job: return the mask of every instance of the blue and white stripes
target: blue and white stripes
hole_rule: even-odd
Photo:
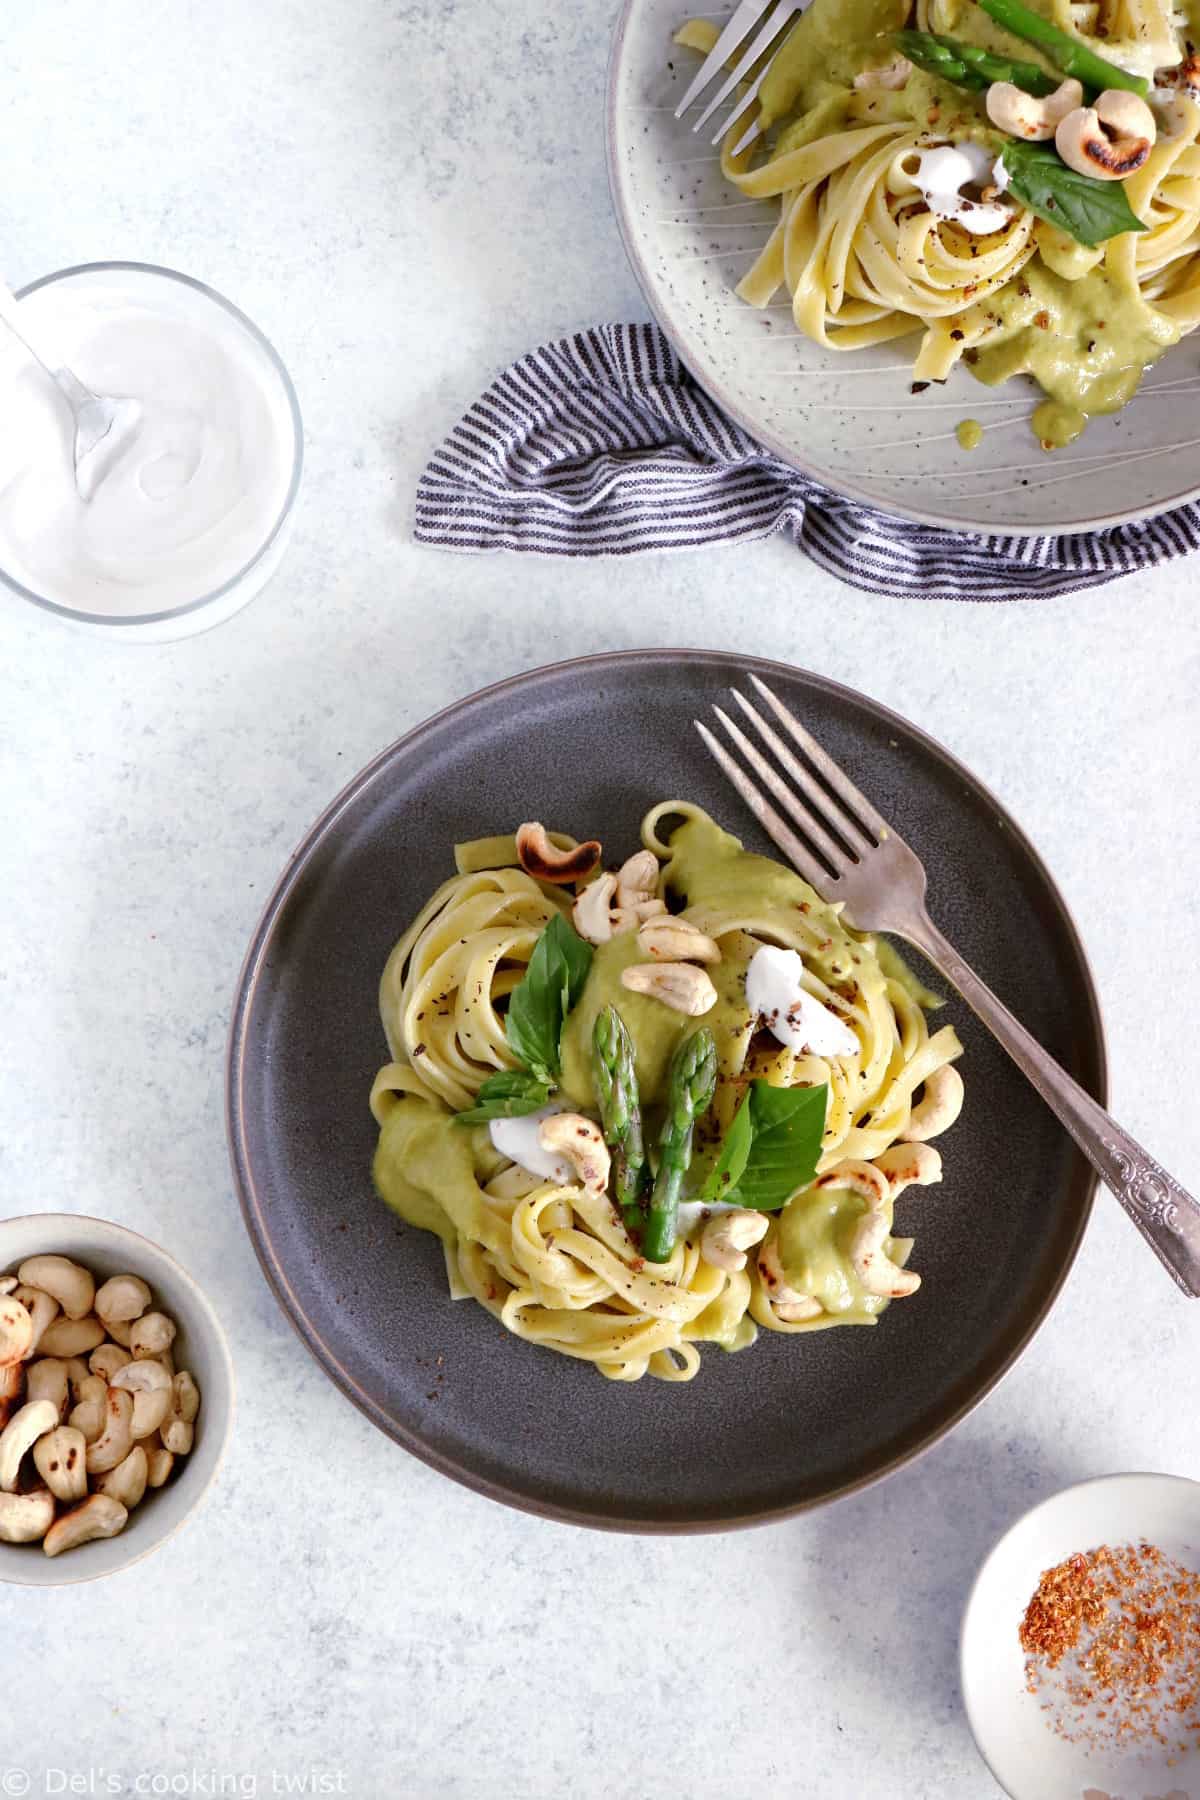
[[[645,323],[601,326],[530,352],[498,377],[433,456],[418,485],[415,538],[424,544],[466,552],[509,550],[572,556],[621,555],[759,538],[784,530],[820,566],[867,592],[987,601],[1056,596],[1166,561],[1200,546],[1200,507],[1191,505],[1148,522],[1094,534],[1034,538],[957,534],[880,514],[825,489],[760,448],[695,384],[658,328]]]

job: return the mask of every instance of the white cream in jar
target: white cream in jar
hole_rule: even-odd
[[[144,412],[139,434],[86,503],[76,491],[72,463],[73,418],[56,386],[16,341],[0,333],[0,571],[36,596],[66,609],[117,620],[185,608],[234,585],[223,615],[250,598],[279,559],[264,554],[279,536],[299,462],[298,419],[287,380],[264,339],[217,296],[164,270],[99,269],[52,280],[19,303],[42,340],[94,391],[138,400]]]

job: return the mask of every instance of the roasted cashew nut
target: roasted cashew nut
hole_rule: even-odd
[[[113,1376],[111,1384],[115,1389],[129,1391],[133,1400],[132,1436],[135,1441],[139,1441],[160,1429],[172,1406],[172,1378],[160,1362],[151,1358],[130,1362]]]
[[[175,1459],[174,1454],[161,1445],[161,1440],[156,1438],[141,1446],[145,1451],[147,1458],[147,1486],[151,1489],[161,1488],[171,1475]]]
[[[133,1396],[126,1391],[110,1387],[106,1391],[103,1429],[100,1436],[87,1447],[86,1463],[88,1474],[105,1472],[113,1468],[128,1455],[133,1446]]]
[[[869,1207],[882,1207],[890,1196],[890,1178],[873,1163],[850,1159],[820,1176],[813,1185],[820,1189],[834,1189],[845,1188],[855,1192],[867,1201]]]
[[[24,1370],[21,1364],[15,1363],[0,1369],[0,1431],[6,1426],[15,1411],[17,1401],[21,1398],[24,1386]],[[43,1396],[31,1396],[26,1393],[26,1398]]]
[[[31,1450],[38,1439],[58,1427],[57,1409],[50,1400],[35,1400],[24,1405],[15,1413],[0,1436],[0,1490],[11,1493],[16,1489],[21,1463],[27,1452]]]
[[[613,935],[613,903],[616,887],[616,875],[605,872],[588,884],[576,898],[572,911],[572,921],[577,934],[588,942],[597,945],[608,941]]]
[[[43,1548],[46,1555],[55,1556],[84,1543],[101,1538],[110,1538],[122,1530],[128,1518],[127,1508],[107,1495],[93,1494],[83,1505],[63,1515],[44,1536]]]
[[[151,1312],[144,1315],[133,1324],[128,1347],[134,1360],[156,1358],[169,1351],[177,1333],[176,1325],[168,1316],[160,1312]]]
[[[541,1123],[538,1134],[540,1146],[553,1155],[561,1156],[572,1166],[582,1187],[598,1195],[606,1193],[611,1165],[610,1153],[601,1132],[594,1122],[578,1113],[562,1113],[550,1116]],[[164,1429],[162,1436],[167,1449],[175,1449]],[[176,1384],[184,1377],[176,1376]]]
[[[1154,114],[1147,103],[1129,90],[1105,90],[1091,108],[1078,107],[1061,120],[1055,131],[1055,145],[1061,159],[1077,172],[1104,180],[1121,180],[1145,166],[1158,133]]]
[[[956,1068],[948,1064],[936,1070],[926,1078],[922,1100],[912,1109],[907,1126],[901,1134],[902,1141],[909,1143],[922,1143],[943,1133],[957,1120],[963,1104],[964,1084]]]
[[[95,1294],[94,1309],[112,1334],[112,1326],[140,1318],[150,1307],[152,1298],[150,1287],[138,1277],[128,1274],[124,1274],[108,1279]]]
[[[55,1405],[60,1422],[65,1416],[68,1403],[68,1364],[62,1360],[48,1357],[39,1359],[29,1364],[26,1372],[25,1391],[27,1400],[48,1399]]]
[[[716,941],[690,921],[681,917],[666,914],[643,922],[638,931],[638,947],[651,959],[705,964],[721,963],[722,953]]]
[[[797,1323],[819,1316],[825,1309],[815,1296],[802,1294],[787,1283],[778,1251],[777,1234],[772,1230],[758,1249],[756,1267],[767,1298],[776,1316],[786,1323]]]
[[[41,1437],[33,1447],[33,1461],[46,1486],[57,1499],[71,1503],[84,1499],[87,1493],[86,1442],[81,1432],[69,1426],[58,1426]]]
[[[1053,138],[1060,123],[1069,114],[1082,106],[1084,89],[1078,80],[1069,77],[1051,94],[1040,100],[1009,82],[995,82],[987,89],[986,110],[991,122],[1010,135],[1030,141],[1048,141]]]
[[[762,1240],[771,1225],[767,1215],[753,1210],[740,1210],[715,1216],[707,1222],[701,1236],[700,1254],[703,1261],[731,1273],[741,1272],[747,1264],[746,1250]]]
[[[851,1242],[850,1261],[862,1287],[869,1294],[894,1299],[905,1297],[916,1291],[921,1285],[921,1277],[915,1272],[899,1267],[885,1254],[884,1243],[891,1233],[891,1225],[886,1213],[880,1210],[868,1209],[858,1222]]]
[[[628,990],[655,999],[677,1012],[693,1018],[707,1014],[717,1002],[717,991],[706,971],[696,965],[677,962],[634,964],[621,971],[621,985]]]
[[[589,884],[578,897],[573,908],[573,922],[578,934],[594,944],[606,943],[614,935],[638,927],[643,921],[666,914],[666,905],[657,895],[659,865],[652,852],[644,850],[630,857],[615,874],[605,873]]]
[[[887,1178],[892,1200],[910,1185],[926,1186],[938,1183],[942,1180],[942,1165],[940,1153],[924,1143],[899,1143],[891,1146],[874,1159],[874,1165]]]
[[[68,1418],[68,1423],[83,1434],[89,1445],[99,1440],[104,1431],[107,1417],[107,1385],[101,1377],[85,1376],[77,1385],[78,1399]]]
[[[33,1340],[33,1323],[30,1313],[11,1293],[0,1298],[0,1368],[6,1368],[25,1359],[29,1353]]]
[[[146,1450],[141,1444],[136,1444],[128,1456],[112,1470],[102,1474],[96,1485],[97,1491],[115,1500],[131,1512],[142,1501],[148,1484],[149,1462]]]
[[[104,1327],[94,1315],[88,1315],[76,1321],[64,1316],[55,1319],[43,1333],[38,1348],[46,1355],[65,1358],[88,1355],[103,1342],[106,1334]]]
[[[59,1302],[46,1292],[23,1283],[14,1290],[13,1298],[21,1303],[30,1314],[33,1325],[33,1338],[27,1357],[36,1355],[42,1338],[49,1327],[60,1314]]]
[[[89,1271],[66,1257],[50,1254],[43,1254],[27,1258],[17,1271],[22,1284],[42,1291],[51,1296],[68,1319],[79,1319],[91,1312],[95,1295],[95,1283]]]
[[[91,1373],[104,1379],[108,1385],[112,1385],[115,1374],[131,1363],[130,1351],[115,1344],[106,1342],[92,1352],[88,1360],[88,1366]]]
[[[552,842],[542,824],[538,822],[526,822],[519,827],[516,836],[517,855],[522,869],[535,879],[554,885],[568,885],[586,879],[599,865],[602,845],[594,839],[569,849],[561,849]]]
[[[53,1523],[55,1515],[55,1501],[53,1495],[43,1488],[26,1494],[0,1493],[0,1542],[13,1543],[28,1543],[42,1540]]]

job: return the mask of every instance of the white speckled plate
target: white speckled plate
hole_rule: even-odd
[[[1200,1750],[1192,1748],[1180,1757],[1160,1748],[1125,1750],[1088,1749],[1057,1734],[1047,1722],[1040,1697],[1027,1692],[1018,1632],[1023,1615],[1043,1573],[1078,1551],[1148,1541],[1189,1569],[1200,1570],[1200,1484],[1180,1477],[1132,1472],[1085,1482],[1059,1492],[1020,1519],[992,1550],[974,1585],[965,1613],[961,1643],[961,1676],[966,1711],[981,1754],[1011,1800],[1200,1800]]]
[[[671,43],[675,29],[691,14],[684,0],[625,0],[610,67],[607,132],[612,192],[627,251],[651,309],[696,378],[753,435],[789,463],[841,492],[921,522],[965,530],[1031,534],[1093,530],[1159,513],[1200,494],[1200,446],[1189,398],[1200,389],[1197,348],[1187,338],[1148,374],[1139,395],[1115,418],[1094,420],[1077,444],[1047,457],[1034,443],[1028,422],[1039,391],[1025,379],[991,390],[960,368],[947,383],[910,395],[913,337],[851,355],[824,351],[795,332],[788,304],[759,312],[738,301],[733,290],[765,241],[779,211],[774,204],[741,201],[722,179],[709,127],[695,135],[672,114],[699,60]],[[984,424],[984,441],[975,452],[961,451],[953,433],[966,416]]]

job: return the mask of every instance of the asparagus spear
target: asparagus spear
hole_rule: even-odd
[[[1131,74],[1099,56],[1078,39],[1045,19],[1018,0],[980,0],[981,7],[994,21],[1018,37],[1041,46],[1064,75],[1075,77],[1087,87],[1099,91],[1116,88],[1127,89],[1145,97],[1150,89],[1144,78]]]
[[[628,1230],[641,1232],[645,1225],[645,1213],[640,1201],[645,1169],[645,1156],[634,1050],[630,1034],[618,1010],[610,1004],[598,1014],[593,1031],[593,1072],[604,1136],[613,1152],[615,1196]]]
[[[1040,98],[1054,91],[1058,81],[1037,65],[1001,56],[976,46],[961,43],[953,38],[914,30],[902,30],[895,35],[895,42],[909,60],[924,70],[971,91],[982,91],[994,82],[1008,82]]]
[[[678,1206],[683,1180],[691,1161],[695,1120],[711,1106],[716,1084],[717,1060],[715,1042],[711,1030],[703,1027],[682,1042],[674,1056],[669,1074],[666,1114],[659,1139],[659,1164],[642,1239],[642,1251],[648,1262],[665,1262],[675,1246]]]

